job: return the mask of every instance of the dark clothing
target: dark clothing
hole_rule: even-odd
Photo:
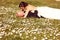
[[[30,10],[29,12],[27,16],[27,17],[31,17],[40,18],[45,18],[42,16],[40,17],[36,14],[38,14],[38,11],[36,9],[33,14]]]
[[[32,17],[39,18],[37,14],[38,12],[36,9],[33,14],[30,10],[27,16],[28,17]]]

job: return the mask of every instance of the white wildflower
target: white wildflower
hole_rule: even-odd
[[[32,36],[32,34],[29,35]]]
[[[10,34],[13,35],[12,31]]]
[[[49,38],[45,37],[46,40]]]
[[[9,31],[11,30],[10,28]]]
[[[29,22],[28,24],[30,24]]]
[[[4,30],[3,32],[0,32],[0,36],[4,35],[5,34]]]
[[[25,31],[27,29],[25,28],[22,30]]]
[[[33,40],[32,38],[31,40]]]
[[[1,9],[4,9],[6,7],[2,6]]]
[[[17,34],[18,34],[17,30],[16,33]]]
[[[25,31],[26,35],[28,35],[27,31],[26,33]]]
[[[36,32],[33,32],[33,34],[36,34]]]
[[[44,40],[45,40],[45,38],[41,39]]]
[[[17,30],[20,28],[15,28]]]
[[[55,39],[55,36],[52,38]]]
[[[16,22],[16,20],[13,20],[13,22]]]
[[[13,35],[13,33],[11,32],[9,32],[8,35]]]
[[[26,36],[26,38],[29,38],[29,36]]]
[[[21,21],[25,23],[25,20]]]
[[[54,31],[54,36],[56,34]]]
[[[18,32],[20,32],[21,33],[25,31],[22,30]]]
[[[28,33],[31,33],[29,32],[31,31],[27,30]]]
[[[8,35],[5,31],[5,36],[9,36]]]
[[[54,30],[52,28],[46,27],[47,30]]]
[[[46,34],[43,36],[46,37]]]
[[[21,38],[22,34],[22,33],[19,34]]]
[[[34,40],[38,38],[34,37],[33,40],[34,38]]]
[[[0,36],[1,39],[3,37],[1,36]]]
[[[49,35],[52,36],[52,34]]]
[[[60,35],[60,32],[56,34],[56,36]]]
[[[32,31],[36,31],[34,32],[38,31],[38,27],[37,29],[30,30]]]
[[[20,37],[23,39],[24,39],[24,37]]]
[[[17,31],[13,30],[11,31],[14,33]]]

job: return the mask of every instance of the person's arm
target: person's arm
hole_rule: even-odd
[[[26,18],[30,10],[31,11],[32,10],[31,6],[27,6],[26,8],[26,12],[25,13],[24,18]]]
[[[26,12],[24,16],[24,18],[26,18],[28,14],[29,10],[26,10]]]

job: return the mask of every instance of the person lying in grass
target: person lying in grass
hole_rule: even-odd
[[[60,9],[57,9],[57,8],[52,8],[47,6],[41,6],[41,7],[38,7],[39,6],[36,7],[25,2],[22,2],[19,5],[20,10],[24,13],[21,13],[19,12],[20,14],[22,14],[22,16],[20,15],[20,17],[23,17],[24,18],[28,17],[28,16],[32,16],[33,17],[34,16],[35,17],[41,18],[42,17],[42,18],[49,18],[49,19],[60,19]],[[17,13],[18,14],[18,13]],[[17,16],[18,16],[18,15]]]

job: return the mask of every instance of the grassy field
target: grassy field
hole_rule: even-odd
[[[25,19],[16,17],[16,11],[20,10],[19,9],[18,6],[21,1],[23,1],[28,2],[28,3],[33,5],[36,6],[47,6],[55,8],[60,8],[60,4],[59,0],[58,2],[54,0],[1,0],[0,3],[0,40],[60,40],[60,20],[51,19],[37,18],[27,18]]]

